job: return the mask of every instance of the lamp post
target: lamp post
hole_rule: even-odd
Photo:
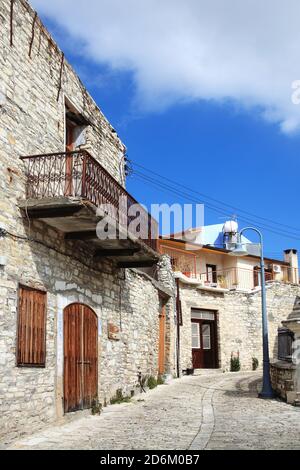
[[[231,251],[230,255],[235,256],[247,256],[248,253],[245,247],[242,243],[242,234],[247,230],[252,230],[256,232],[259,236],[260,240],[260,260],[261,282],[261,292],[262,314],[262,324],[263,346],[263,384],[261,393],[259,395],[260,398],[268,399],[269,398],[274,398],[275,395],[271,385],[270,372],[269,346],[268,335],[268,323],[267,312],[266,297],[265,274],[264,252],[263,241],[263,237],[261,232],[257,229],[253,227],[246,227],[240,231],[237,244],[235,248]]]

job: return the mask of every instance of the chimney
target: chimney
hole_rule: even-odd
[[[289,278],[292,283],[299,284],[299,271],[298,258],[298,254],[296,249],[289,249],[284,251],[284,260],[289,263],[291,270],[290,268],[290,273]]]

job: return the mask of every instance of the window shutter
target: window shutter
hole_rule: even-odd
[[[46,334],[46,293],[38,290],[20,286],[19,289],[18,327],[17,356],[17,365],[22,366],[45,367],[46,346],[45,344]]]

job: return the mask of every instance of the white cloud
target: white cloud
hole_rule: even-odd
[[[154,111],[179,102],[202,100],[231,100],[255,113],[261,112],[266,121],[277,122],[285,133],[300,131],[300,107],[292,103],[292,82],[300,78],[300,0],[62,0],[31,0],[31,4],[41,13],[51,17],[81,44],[85,53],[94,60],[115,70],[124,70],[132,72],[136,89],[136,101],[143,110]]]

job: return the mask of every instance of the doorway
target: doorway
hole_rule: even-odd
[[[211,311],[192,309],[191,327],[192,339],[192,352],[193,368],[197,369],[204,368],[218,368],[218,355],[217,332],[216,312]]]
[[[165,305],[161,305],[161,312],[159,316],[159,350],[158,367],[158,371],[159,375],[163,375],[165,372],[165,347],[166,325],[166,309]]]
[[[260,266],[256,266],[253,268],[254,286],[255,287],[261,286],[261,270]],[[273,269],[269,269],[265,268],[265,280],[266,282],[272,280],[273,280],[274,276],[273,275]]]
[[[217,283],[217,266],[215,265],[207,264],[206,267],[206,272],[207,282],[212,283]]]
[[[64,409],[65,413],[91,408],[94,400],[97,399],[98,391],[98,321],[97,316],[91,308],[79,303],[74,303],[65,308],[64,313]]]
[[[71,152],[74,152],[75,148],[75,128],[76,126],[70,119],[66,118],[66,164],[65,162],[66,167],[65,172],[66,176],[65,183],[65,196],[73,196],[73,156]]]

